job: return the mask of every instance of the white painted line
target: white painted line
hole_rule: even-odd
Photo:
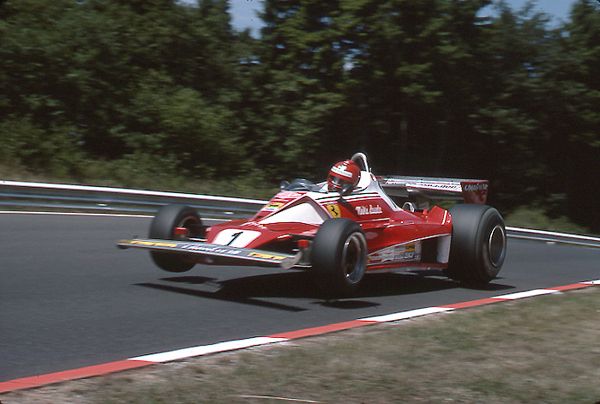
[[[120,214],[98,213],[71,212],[61,212],[39,211],[14,211],[0,211],[0,214],[16,214],[39,215],[53,215],[76,216],[90,216],[103,217],[101,216],[110,217],[118,217],[141,218],[149,218],[154,217],[149,215]]]
[[[437,313],[450,311],[455,310],[450,308],[433,307],[424,308],[402,312],[394,313],[386,315],[371,317],[358,319],[359,321],[380,322],[388,322],[395,321],[417,317]]]
[[[542,230],[521,228],[513,227],[506,227],[506,230],[526,233],[547,235],[552,236],[561,237],[565,237],[584,240],[600,242],[600,238],[596,237],[582,235],[563,233],[546,231]]]
[[[74,216],[82,216],[105,217],[115,217],[138,218],[153,218],[153,215],[145,215],[123,214],[97,213],[73,212],[60,212],[38,211],[14,211],[0,211],[0,214],[16,214],[37,215]],[[204,218],[202,217],[202,221],[217,222],[225,222],[231,219]]]
[[[593,285],[600,285],[600,280],[594,280],[590,281],[582,282],[581,283]]]
[[[235,350],[278,342],[286,341],[286,338],[256,337],[248,339],[229,341],[208,345],[188,348],[167,352],[147,355],[133,358],[129,358],[129,360],[137,360],[157,363],[161,363],[209,354],[228,351]]]
[[[521,239],[539,241],[545,242],[549,244],[554,244],[559,243],[564,244],[577,245],[587,247],[593,247],[597,248],[600,247],[600,241],[596,242],[585,242],[575,238],[569,240],[565,239],[554,239],[545,237],[535,236],[518,235],[514,234],[508,234],[507,236],[511,238],[517,239]]]
[[[303,403],[318,404],[322,402],[312,400],[281,397],[275,396],[253,395],[239,395],[235,397],[247,399],[257,399],[275,401],[281,401],[292,402]]]
[[[41,188],[77,191],[99,192],[108,193],[106,192],[125,194],[180,198],[204,200],[226,201],[233,202],[239,202],[257,205],[264,205],[269,201],[263,201],[243,198],[227,197],[207,195],[200,195],[180,193],[142,190],[129,189],[121,188],[103,187],[79,185],[59,184],[28,182],[10,181],[0,180],[0,185],[31,188]]]
[[[556,290],[542,289],[533,290],[511,294],[492,297],[494,299],[505,299],[512,300],[525,298],[543,295],[549,294],[560,293]]]

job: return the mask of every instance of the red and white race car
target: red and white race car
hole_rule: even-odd
[[[331,296],[350,295],[357,289],[366,273],[384,269],[430,269],[443,270],[450,278],[474,284],[484,284],[495,278],[503,263],[506,253],[506,233],[503,219],[496,209],[485,205],[489,182],[482,180],[403,177],[376,177],[371,173],[365,154],[357,153],[351,159],[333,166],[328,181],[316,184],[302,179],[282,183],[282,188],[254,217],[243,220],[234,220],[208,227],[204,225],[196,210],[182,205],[168,205],[161,208],[152,222],[148,239],[119,240],[118,247],[149,249],[153,260],[162,269],[171,272],[185,272],[197,263],[224,265],[261,265],[310,271],[324,293]],[[446,210],[438,206],[430,206],[430,201],[437,199],[460,199],[464,201]],[[351,179],[348,186],[338,184],[338,179]]]

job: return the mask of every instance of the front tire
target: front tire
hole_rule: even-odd
[[[474,285],[483,285],[488,283],[498,275],[506,255],[506,232],[503,218],[497,210],[487,205],[463,204],[458,204],[449,209],[452,219],[452,234],[449,264],[446,272],[450,278]]]
[[[149,235],[150,239],[163,239],[170,240],[181,239],[181,237],[177,237],[174,232],[176,228],[181,227],[188,229],[188,237],[204,237],[204,229],[201,219],[196,210],[190,207],[181,205],[167,205],[160,208],[153,220],[151,224]],[[151,257],[155,264],[162,269],[169,272],[181,273],[189,270],[196,264],[179,254],[156,251],[150,251]]]
[[[353,294],[358,288],[366,270],[367,254],[367,245],[365,236],[361,228],[356,222],[346,219],[329,219],[322,224],[317,233],[311,247],[311,259],[312,269],[319,287],[327,297],[341,297]]]

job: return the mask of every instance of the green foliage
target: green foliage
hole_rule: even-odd
[[[564,232],[583,234],[590,233],[589,227],[576,225],[568,218],[564,216],[552,217],[544,207],[540,206],[519,206],[508,214],[505,219],[508,226]]]
[[[151,187],[152,183],[186,187],[185,183],[236,184],[231,193],[251,191],[262,181],[268,190],[284,177],[303,176],[322,179],[331,163],[361,150],[368,154],[376,173],[480,177],[492,180],[492,203],[507,211],[524,204],[545,206],[551,217],[567,216],[598,231],[600,215],[594,195],[600,187],[600,8],[591,0],[577,0],[567,23],[553,28],[547,15],[535,12],[531,4],[515,12],[504,1],[478,0],[265,0],[262,15],[265,26],[259,39],[232,30],[227,0],[200,0],[194,3],[171,0],[128,1],[4,0],[0,6],[0,165],[25,173],[87,181]]]
[[[127,127],[118,128],[120,137],[129,149],[155,155],[159,159],[169,158],[178,166],[188,172],[203,172],[209,176],[217,174],[217,167],[220,175],[238,174],[240,169],[248,167],[243,163],[244,147],[236,133],[236,127],[232,111],[222,105],[216,104],[210,105],[197,90],[187,87],[177,87],[166,76],[150,72],[147,77],[143,78],[138,89],[132,99],[130,114],[125,121],[132,123]],[[136,131],[123,133],[128,128]]]
[[[83,157],[78,145],[78,137],[73,128],[65,126],[54,126],[45,130],[32,123],[30,119],[9,117],[0,123],[0,160],[7,164],[17,166],[21,164],[26,165],[32,169],[46,172],[47,174],[60,177],[71,176],[78,177]]]

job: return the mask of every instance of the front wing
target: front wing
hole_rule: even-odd
[[[278,267],[288,269],[298,264],[301,258],[301,253],[293,254],[278,253],[261,250],[242,248],[202,242],[152,239],[130,239],[128,240],[120,240],[117,244],[118,247],[123,249],[130,248],[138,248],[169,252],[202,258],[211,258],[224,259],[228,261],[251,262],[261,265]],[[205,260],[206,263],[211,260]]]

